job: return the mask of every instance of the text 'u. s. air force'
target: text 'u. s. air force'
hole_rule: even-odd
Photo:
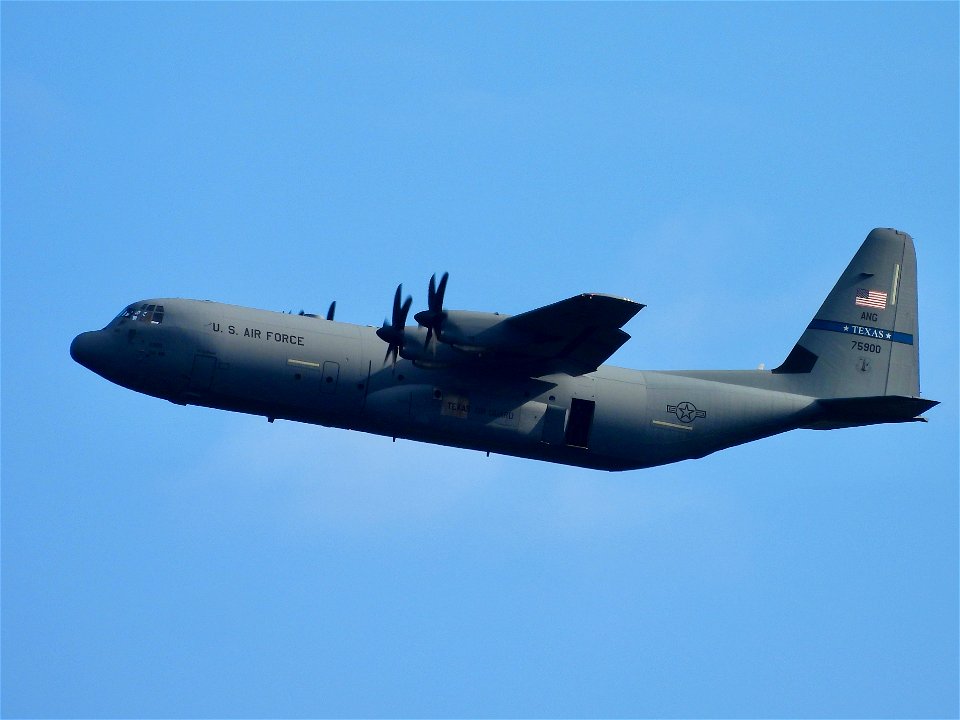
[[[229,335],[270,342],[300,346],[304,346],[305,344],[303,336],[294,335],[273,330],[263,330],[259,328],[251,327],[245,327],[241,328],[233,325],[227,325],[225,329],[218,322],[214,322],[209,325],[213,332],[222,333]]]

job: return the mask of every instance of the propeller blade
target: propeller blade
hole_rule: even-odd
[[[435,303],[436,289],[436,274],[434,273],[431,277],[428,286],[428,310],[432,311],[434,307]]]
[[[393,328],[404,328],[408,312],[412,303],[412,297],[409,295],[401,305],[402,283],[397,288],[394,299],[392,321]]]
[[[450,274],[446,271],[441,278],[440,282],[435,295],[435,306],[432,306],[430,309],[438,313],[442,312],[443,303],[447,282]]]
[[[429,346],[431,339],[441,340],[442,326],[447,314],[443,311],[444,296],[449,277],[449,273],[445,272],[442,276],[438,285],[436,279],[436,273],[431,278],[428,285],[428,309],[417,313],[415,318],[420,325],[427,328],[427,333],[425,347]]]
[[[402,349],[405,338],[404,331],[406,321],[412,302],[412,297],[408,296],[401,304],[402,290],[402,284],[399,284],[395,292],[392,310],[392,320],[385,319],[382,327],[376,331],[377,336],[389,344],[384,359],[384,365],[392,353],[394,370],[397,362],[398,353]]]
[[[326,315],[326,320],[333,321],[335,313],[337,301],[333,300],[329,308]]]

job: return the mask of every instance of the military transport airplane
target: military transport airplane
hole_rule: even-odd
[[[915,421],[938,402],[920,398],[915,248],[911,236],[892,229],[873,229],[783,363],[770,371],[635,371],[601,364],[630,338],[621,328],[645,306],[630,300],[603,294],[583,294],[515,316],[444,308],[447,274],[429,283],[427,309],[415,314],[416,325],[406,325],[412,300],[397,287],[390,319],[379,329],[334,321],[334,305],[326,316],[284,314],[211,302],[180,299],[152,299],[130,304],[102,330],[82,333],[73,340],[70,353],[77,362],[118,385],[182,405],[189,404],[374,433],[383,435],[605,470],[638,469],[702,456],[726,448],[797,428],[827,429]]]

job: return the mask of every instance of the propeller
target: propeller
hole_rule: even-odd
[[[326,320],[333,321],[335,313],[336,307],[336,301],[334,300],[330,305],[326,315]]]
[[[433,334],[439,341],[443,322],[446,318],[446,314],[443,310],[443,302],[449,273],[445,272],[442,276],[438,286],[436,282],[436,274],[431,277],[428,288],[428,310],[417,313],[415,317],[418,324],[428,329],[426,340],[424,347],[428,347]]]
[[[392,353],[394,366],[396,365],[398,352],[402,348],[404,341],[404,330],[407,316],[413,299],[408,295],[401,305],[402,283],[397,288],[394,299],[392,317],[392,323],[385,319],[382,327],[376,331],[377,336],[389,344],[384,360],[384,364]]]

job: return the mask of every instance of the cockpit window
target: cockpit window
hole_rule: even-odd
[[[127,307],[118,315],[117,320],[121,323],[128,321],[147,322],[153,324],[161,324],[164,316],[164,306],[160,305],[143,303],[139,305],[134,304]]]

